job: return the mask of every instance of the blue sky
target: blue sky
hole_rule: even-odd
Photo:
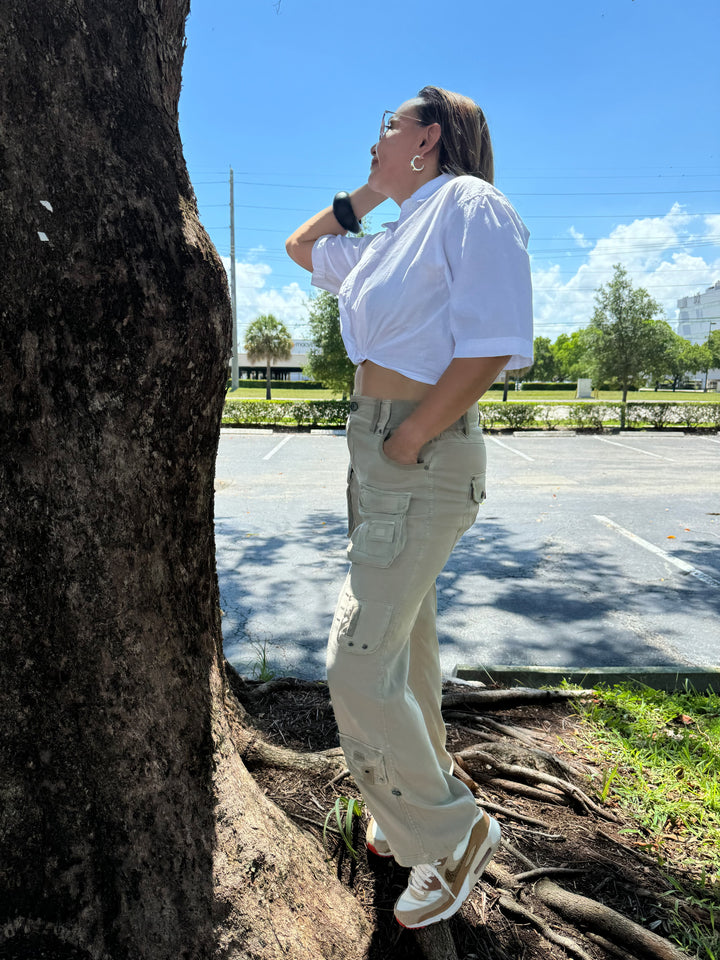
[[[234,167],[239,336],[256,315],[270,311],[284,321],[297,339],[307,335],[307,298],[314,292],[307,273],[287,259],[283,240],[302,220],[329,203],[337,189],[352,189],[365,181],[382,111],[395,107],[429,82],[473,97],[487,114],[495,151],[496,185],[509,197],[531,232],[536,335],[555,337],[586,325],[593,311],[593,291],[611,277],[613,263],[623,262],[635,284],[646,287],[674,320],[677,298],[703,290],[720,278],[720,68],[717,0],[538,0],[364,1],[353,4],[331,0],[195,0],[189,17],[180,119],[185,154],[204,224],[224,260],[229,265],[229,167]],[[371,230],[395,217],[398,209],[390,200],[371,214]]]

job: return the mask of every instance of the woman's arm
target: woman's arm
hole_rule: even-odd
[[[428,392],[413,413],[404,420],[385,442],[384,451],[389,458],[405,464],[416,463],[419,451],[426,442],[440,433],[463,415],[489,388],[510,358],[510,355],[501,357],[459,358],[453,359],[438,381]]]
[[[312,273],[312,246],[319,237],[327,235],[345,235],[348,231],[340,225],[333,214],[331,206],[316,214],[298,228],[286,241],[286,251],[293,260]],[[351,202],[356,216],[359,220],[385,200],[385,196],[372,190],[366,184],[350,193]]]

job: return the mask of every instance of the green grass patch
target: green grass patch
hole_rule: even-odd
[[[597,702],[576,705],[584,721],[578,732],[587,755],[594,755],[605,772],[599,792],[604,801],[618,805],[632,818],[634,825],[621,831],[629,841],[655,858],[668,877],[669,892],[710,913],[709,924],[689,923],[687,916],[675,913],[674,938],[683,948],[705,960],[720,960],[720,696],[711,692],[702,694],[692,691],[669,693],[629,684],[601,690]]]
[[[274,399],[310,400],[319,399],[330,400],[338,398],[342,395],[326,389],[301,389],[295,388],[289,383],[287,387],[273,387],[271,392]],[[236,390],[227,390],[226,399],[235,399],[239,400],[252,399],[265,399],[266,393],[265,387],[241,387]]]

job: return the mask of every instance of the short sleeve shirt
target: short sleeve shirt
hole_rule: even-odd
[[[418,381],[435,384],[454,357],[509,356],[508,369],[519,369],[532,363],[532,296],[526,227],[502,193],[480,178],[443,174],[421,187],[401,207],[398,221],[383,224],[384,231],[365,237],[322,236],[312,245],[313,284],[338,296],[343,339],[351,361],[357,364],[367,359]]]

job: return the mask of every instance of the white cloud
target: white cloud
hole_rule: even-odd
[[[584,235],[576,230],[574,226],[571,226],[569,230],[570,235],[575,239],[579,246],[585,248],[592,246],[592,241],[585,239]]]
[[[614,264],[620,263],[625,267],[634,286],[644,287],[661,305],[668,320],[673,321],[677,314],[676,302],[679,298],[707,287],[720,277],[720,215],[688,215],[679,204],[675,204],[665,216],[639,219],[613,228],[608,236],[590,242],[571,226],[569,233],[583,247],[587,247],[584,261],[568,279],[568,267],[558,254],[558,262],[545,266],[533,264],[534,306],[536,333],[554,340],[560,333],[567,333],[588,325],[595,306],[594,291],[612,278]]]
[[[272,313],[288,327],[292,336],[297,339],[306,338],[307,312],[308,298],[296,281],[278,288],[267,286],[271,279],[272,267],[258,259],[265,253],[265,248],[261,246],[251,250],[247,260],[235,264],[238,336],[241,346],[244,332],[249,324],[261,314]],[[230,271],[230,257],[223,257],[222,261],[229,279]]]

